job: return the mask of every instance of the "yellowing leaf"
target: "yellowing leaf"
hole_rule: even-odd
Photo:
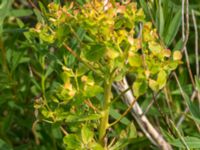
[[[143,20],[145,17],[145,15],[143,9],[139,9],[136,14],[136,16],[137,16],[139,20]]]
[[[181,60],[182,59],[182,55],[180,51],[174,51],[173,56],[173,60]]]
[[[94,134],[86,125],[84,125],[81,130],[81,136],[84,143],[87,144],[92,141]]]
[[[150,71],[149,70],[145,70],[145,75],[147,79],[148,79],[150,75]]]
[[[178,64],[178,62],[176,61],[172,61],[170,63],[169,61],[169,65],[168,63],[166,67],[169,71],[175,70],[177,68]]]
[[[107,48],[106,55],[107,56],[111,59],[114,59],[119,56],[119,52],[118,52],[115,50],[110,48],[108,50]]]
[[[159,89],[161,89],[165,86],[167,79],[167,75],[165,71],[163,70],[162,70],[158,73],[157,82],[159,86]]]
[[[160,53],[163,48],[162,48],[160,44],[153,41],[151,42],[149,42],[149,47],[150,51],[154,54],[156,54]]]
[[[66,66],[62,66],[63,71],[64,69],[64,74],[69,77],[73,77],[74,75],[74,74],[71,68],[67,68]]]
[[[152,90],[156,92],[157,91],[159,90],[159,85],[155,80],[151,79],[149,79],[149,86]]]
[[[130,52],[128,57],[128,61],[130,65],[130,66],[134,67],[138,67],[142,66],[142,59],[140,55]]]
[[[163,52],[164,56],[166,57],[170,57],[171,55],[171,51],[169,49],[165,49]]]
[[[132,46],[134,42],[134,38],[130,36],[128,37],[128,41]]]

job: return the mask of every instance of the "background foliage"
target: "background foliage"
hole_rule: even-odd
[[[56,48],[40,42],[31,35],[28,31],[30,27],[34,27],[37,21],[42,21],[43,17],[38,9],[46,9],[48,4],[53,1],[48,0],[34,1],[36,2],[19,0],[17,1],[11,0],[3,1],[0,1],[0,57],[0,108],[1,112],[0,121],[0,149],[12,149],[16,150],[39,149],[43,150],[52,149],[64,149],[63,138],[64,136],[60,127],[60,123],[52,124],[48,122],[37,122],[38,112],[37,108],[41,103],[41,94],[47,92],[47,95],[51,95],[57,85],[57,81],[62,82],[60,75],[62,69],[60,60],[64,60],[65,64],[73,65],[75,61],[74,57],[66,58],[68,52],[63,48]],[[175,149],[183,148],[190,149],[199,149],[200,142],[199,125],[200,120],[199,99],[200,83],[197,63],[196,58],[199,62],[199,58],[195,51],[195,46],[197,47],[195,26],[199,29],[199,6],[200,4],[198,0],[189,2],[189,38],[187,44],[188,59],[184,56],[181,64],[177,69],[176,74],[172,74],[163,90],[158,93],[156,97],[156,102],[152,98],[152,93],[148,92],[142,97],[138,101],[148,117],[154,125],[158,127]],[[180,0],[156,0],[152,1],[138,0],[138,7],[142,7],[148,20],[156,27],[163,42],[166,46],[173,50],[178,50],[183,48],[182,35],[182,27],[181,16],[182,6]],[[129,113],[121,122],[114,127],[115,131],[113,137],[119,135],[123,138],[129,133],[132,138],[129,145],[127,145],[127,149],[156,149],[141,132],[137,125]],[[113,119],[118,118],[127,108],[121,101],[117,101],[110,113]],[[131,73],[128,77],[130,84],[135,78]],[[192,10],[197,22],[195,25],[192,18]],[[82,5],[86,1],[77,0],[76,2]],[[76,46],[76,40],[72,40],[72,45]],[[71,122],[71,130],[76,130]],[[84,33],[78,32],[79,38]],[[56,4],[61,2],[59,0],[55,0]],[[61,1],[62,5],[67,2]],[[181,122],[180,118],[185,118]],[[133,120],[134,124],[130,124]],[[186,112],[187,107],[189,111]]]

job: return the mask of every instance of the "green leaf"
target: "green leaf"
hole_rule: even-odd
[[[84,96],[87,97],[93,97],[97,95],[98,94],[99,94],[103,92],[103,88],[102,87],[98,85],[93,85],[95,86],[86,86],[86,90],[84,92]]]
[[[186,102],[193,117],[194,117],[199,119],[200,117],[200,110],[198,106],[199,105],[194,104],[186,93],[181,86],[181,84],[179,88],[182,89],[183,96]]]
[[[188,117],[194,121],[198,124],[200,124],[200,118],[198,118],[194,116],[189,115],[186,117]]]
[[[170,61],[168,65],[167,63],[167,68],[170,72],[171,71],[175,70],[178,66],[178,62],[176,61]]]
[[[178,9],[176,14],[173,19],[172,19],[167,31],[164,36],[164,40],[166,45],[169,46],[171,44],[175,37],[178,31],[181,21],[181,10]]]
[[[148,11],[149,13],[148,8],[147,4],[145,0],[139,0],[140,4],[142,7],[145,13],[145,14],[149,14]]]
[[[135,125],[134,126],[133,122],[131,122],[128,127],[128,133],[127,131],[128,135],[128,138],[136,138],[137,136],[137,131]]]
[[[94,150],[104,150],[104,149],[100,144],[96,143],[92,143],[90,146],[91,149]]]
[[[14,0],[3,0],[1,1],[0,2],[0,36],[2,34],[3,30],[3,24],[4,20],[8,15],[9,17],[9,15],[11,8],[12,4]]]
[[[83,121],[96,120],[100,119],[102,116],[99,114],[93,114],[85,116],[80,116],[78,120],[79,121]]]
[[[163,49],[160,44],[157,43],[153,41],[148,43],[149,44],[149,48],[153,54],[158,55],[161,51]]]
[[[130,142],[130,140],[126,138],[127,139],[120,139],[110,148],[108,149],[111,150],[120,150],[127,146]]]
[[[59,4],[60,4],[60,0],[54,0],[54,3]]]
[[[137,137],[139,138],[124,139],[119,139],[113,146],[108,149],[111,150],[121,150],[129,144],[131,144],[131,148],[134,149],[145,149],[144,147],[149,145],[150,144],[149,140],[145,137]]]
[[[165,22],[164,17],[163,9],[161,4],[159,4],[159,34],[162,35],[163,34]]]
[[[38,9],[33,9],[35,16],[36,14],[37,19],[39,22],[43,22],[44,20],[41,13]]]
[[[167,79],[167,75],[165,71],[163,70],[162,70],[158,73],[157,82],[159,86],[159,89],[161,89],[165,86]]]
[[[72,150],[77,149],[81,149],[81,142],[78,136],[74,134],[70,134],[66,136],[65,136],[63,140],[64,144],[66,144],[68,149],[74,149]]]
[[[47,78],[51,73],[52,75],[53,70],[54,72],[53,64],[54,66],[54,62],[51,62],[48,66],[46,71],[45,74],[45,78]]]
[[[195,137],[191,137],[187,136],[189,137],[184,137],[183,136],[184,140],[190,149],[199,149],[200,147],[200,143],[199,145],[200,141],[200,138]],[[176,139],[172,141],[170,141],[168,142],[174,146],[181,148],[185,148],[185,146],[180,139]]]
[[[139,96],[144,94],[147,90],[147,84],[145,80],[146,79],[137,79],[133,84],[133,88],[132,86],[134,94],[136,97],[140,97]]]
[[[159,90],[159,85],[155,80],[149,79],[149,87],[155,92]]]
[[[142,66],[142,59],[140,55],[136,54],[130,53],[128,59],[128,63],[129,61],[130,66],[134,67],[138,67]]]
[[[42,2],[39,1],[38,3],[42,13],[45,15],[47,14],[46,9]]]
[[[0,140],[0,149],[3,150],[13,150],[10,145],[9,145],[4,141],[1,139]]]
[[[115,22],[115,26],[114,26],[116,30],[122,27],[124,23],[124,19],[119,19]]]
[[[183,44],[183,40],[181,38],[175,45],[173,48],[173,50],[180,50],[182,48]]]
[[[55,39],[54,35],[52,34],[50,34],[44,31],[41,31],[39,34],[40,39],[51,44],[54,43]]]
[[[33,14],[33,11],[29,9],[13,9],[10,11],[10,15],[16,17],[20,17],[29,16]]]
[[[112,118],[113,117],[114,119],[118,119],[121,115],[119,112],[112,108],[110,108],[110,112],[109,112]],[[121,123],[125,125],[129,125],[130,123],[130,122],[127,117],[123,117],[120,121]]]
[[[92,46],[88,49],[90,50],[86,50],[84,56],[85,54],[86,59],[90,61],[97,61],[104,56],[104,55],[106,51],[106,49],[104,45],[98,44],[94,44],[96,45],[90,45]]]
[[[81,135],[83,143],[86,144],[90,143],[92,141],[94,134],[87,126],[88,125],[84,125],[81,130]]]
[[[101,118],[102,116],[99,114],[95,114],[83,115],[79,115],[69,114],[71,115],[67,115],[65,118],[65,121],[68,122],[79,122],[80,120],[80,122],[84,121],[97,120]]]
[[[196,75],[195,77],[195,82],[196,88],[198,91],[199,93],[200,91],[200,80]]]
[[[55,124],[53,125],[52,126],[52,133],[53,137],[55,137],[57,139],[62,139],[63,138],[60,128],[60,126],[56,124]]]

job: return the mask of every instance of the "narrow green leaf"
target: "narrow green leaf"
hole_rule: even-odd
[[[200,80],[196,75],[195,77],[195,82],[196,88],[198,91],[199,93],[200,91]]]
[[[148,9],[147,4],[145,0],[139,0],[140,4],[142,7],[145,13],[145,14],[149,14],[148,11]]]
[[[200,118],[197,118],[193,116],[190,115],[186,116],[188,117],[194,121],[198,124],[200,124]]]
[[[60,4],[60,0],[54,0],[54,3],[59,4]]]
[[[180,50],[182,48],[183,44],[183,40],[181,38],[176,44],[173,49],[174,50]]]
[[[20,17],[29,16],[33,14],[33,11],[29,9],[13,9],[10,11],[10,15],[16,17]]]
[[[181,10],[177,10],[177,12],[173,19],[172,19],[167,31],[165,35],[164,36],[164,40],[166,45],[169,46],[171,44],[175,37],[178,31],[181,21]]]
[[[0,140],[0,149],[3,150],[13,150],[10,145],[9,145],[4,141],[1,139]]]
[[[44,20],[41,13],[38,9],[33,9],[35,15],[36,15],[38,22],[42,22]]]
[[[99,114],[90,114],[92,115],[83,116],[79,116],[79,118],[75,121],[83,121],[96,120],[100,119],[102,116]]]
[[[159,4],[159,33],[162,37],[163,34],[165,22],[164,18],[163,9],[161,4]]]
[[[110,113],[111,117],[115,118],[113,119],[117,119],[122,115],[114,109],[112,108],[110,108]],[[120,121],[121,123],[125,125],[129,125],[130,123],[130,122],[127,117],[123,117]]]
[[[191,137],[187,136],[189,137],[184,137],[184,140],[190,149],[199,149],[200,147],[200,138],[195,137]],[[176,139],[172,141],[169,141],[171,145],[172,144],[174,146],[181,148],[185,148],[184,144],[182,143],[180,139]]]

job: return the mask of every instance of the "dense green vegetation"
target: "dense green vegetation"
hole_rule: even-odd
[[[75,1],[47,0],[34,1],[30,0],[0,0],[0,111],[0,150],[58,150],[63,149],[70,150],[101,150],[106,149],[110,150],[137,149],[200,149],[200,89],[198,39],[200,4],[198,0],[194,0],[190,3],[186,0],[156,0],[148,1],[144,0],[128,1],[89,1],[79,0]]]

